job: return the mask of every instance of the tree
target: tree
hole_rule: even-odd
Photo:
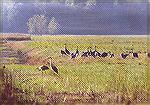
[[[57,21],[54,17],[52,17],[48,25],[48,30],[50,34],[54,34],[57,30],[58,32],[58,30],[60,27],[59,23]]]
[[[96,0],[87,0],[86,5],[86,7],[88,7],[96,5]]]
[[[46,33],[47,31],[47,18],[43,15],[34,15],[33,17],[29,18],[28,22],[27,23],[28,29],[28,33],[36,34],[40,34],[41,35]]]
[[[66,0],[65,3],[65,5],[74,7],[75,5],[75,0]]]

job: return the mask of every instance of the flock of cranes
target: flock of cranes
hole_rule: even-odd
[[[93,58],[100,57],[104,58],[108,57],[112,58],[115,57],[115,54],[109,51],[107,52],[98,52],[96,48],[97,48],[96,45],[93,51],[92,48],[93,47],[89,47],[88,46],[87,51],[82,52],[81,56],[79,57],[85,57],[83,58],[88,57],[95,57]],[[74,59],[78,57],[79,55],[78,45],[75,52],[72,52],[67,49],[66,44],[64,44],[64,50],[62,50],[60,51],[63,58],[65,56],[70,56],[72,60],[73,59]],[[51,60],[47,62],[48,66],[47,65],[43,65],[39,67],[38,66],[39,71],[43,71],[41,72],[44,73],[42,72],[50,69],[50,68],[52,69],[54,73],[58,74],[58,68],[53,64],[52,59],[53,58],[49,57],[50,59]],[[132,55],[132,57],[135,58],[139,58],[139,53],[142,53],[140,52],[138,53],[133,51],[133,49],[131,49],[131,51],[125,53],[121,53],[120,55],[122,59],[126,59],[128,55],[129,56],[131,53]],[[147,53],[147,55],[150,59],[150,53]]]
[[[82,52],[81,58],[82,57],[90,57],[90,56],[94,57],[94,58],[98,56],[99,57],[104,57],[104,58],[110,55],[110,58],[114,57],[114,54],[109,51],[110,52],[105,52],[101,53],[96,50],[96,45],[94,51],[92,51],[92,47],[88,47],[87,50],[88,51]],[[71,58],[71,59],[75,58],[79,56],[79,54],[78,45],[76,50],[75,53],[71,53],[66,47],[66,43],[65,46],[64,50],[61,50],[61,55],[64,56],[64,55],[67,56],[65,55],[69,56],[70,54]]]
[[[107,52],[98,52],[96,48],[97,48],[95,45],[95,48],[92,52],[92,47],[88,47],[87,50],[87,51],[82,52],[81,56],[79,57],[95,57],[93,58],[100,57],[104,58],[108,57],[112,58],[115,57],[115,54],[109,51]],[[67,48],[65,43],[64,50],[61,50],[61,55],[64,56],[71,56],[71,59],[77,58],[79,55],[78,45],[75,53],[71,53]],[[142,53],[140,52],[134,52],[132,48],[131,51],[125,52],[127,53],[121,53],[120,56],[122,59],[126,59],[128,57],[126,56],[132,55],[133,58],[139,58],[139,53]],[[147,57],[149,57],[150,59],[150,53],[147,53]]]
[[[93,58],[100,57],[104,58],[108,57],[112,58],[115,57],[115,54],[109,51],[107,52],[98,52],[96,48],[97,48],[96,45],[94,50],[92,50],[92,47],[88,47],[87,50],[87,51],[82,52],[81,56],[79,57],[85,57],[83,58],[88,57],[95,57]],[[41,70],[43,75],[43,71],[49,70],[51,68],[55,74],[58,74],[59,71],[57,67],[53,64],[52,59],[51,57],[47,58],[50,60],[47,62],[47,65],[42,65],[36,69],[39,69],[40,72]],[[62,57],[66,56],[70,56],[72,60],[73,59],[77,58],[80,54],[79,55],[78,45],[75,52],[74,53],[69,51],[66,46],[66,44],[64,44],[64,50],[61,50],[61,53]],[[142,52],[136,53],[138,52],[133,52],[133,49],[131,49],[131,51],[125,53],[121,53],[120,55],[122,59],[126,59],[131,53],[132,55],[132,57],[135,58],[139,58],[139,53],[140,53]],[[148,58],[150,58],[150,53],[146,53]],[[2,67],[5,68],[5,66]]]

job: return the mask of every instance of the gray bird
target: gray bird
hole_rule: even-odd
[[[49,65],[53,71],[57,74],[58,74],[58,68],[53,64],[52,59],[53,58],[49,57],[50,58],[50,62],[48,62]]]

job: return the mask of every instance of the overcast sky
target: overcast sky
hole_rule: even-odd
[[[148,34],[148,12],[149,14],[148,7],[148,3],[146,2],[121,2],[123,3],[117,2],[108,2],[110,3],[105,2],[99,3],[101,2],[93,2],[87,3],[87,0],[80,0],[82,1],[77,0],[76,3],[68,2],[64,2],[64,0],[59,0],[62,2],[60,3],[50,3],[42,4],[38,2],[34,3],[15,2],[3,3],[3,17],[2,21],[3,23],[3,27],[2,32],[17,33],[15,32],[22,33],[27,33],[28,29],[26,24],[29,18],[30,18],[34,15],[41,14],[43,14],[50,19],[54,16],[56,18],[61,27],[61,31],[59,31],[55,34],[69,34],[84,35],[115,34],[128,34],[137,35]],[[113,0],[108,0],[111,1]]]

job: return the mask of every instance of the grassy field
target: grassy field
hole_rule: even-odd
[[[15,87],[20,88],[24,90],[30,91],[32,93],[38,92],[43,87],[43,91],[48,94],[51,92],[66,92],[70,93],[75,92],[73,93],[82,92],[106,92],[111,91],[123,93],[127,94],[132,97],[135,92],[146,92],[150,93],[150,61],[145,54],[148,50],[150,43],[146,37],[107,37],[101,36],[103,37],[95,36],[31,36],[32,41],[16,42],[9,42],[5,44],[11,48],[15,50],[19,50],[27,53],[28,58],[26,64],[13,64],[6,65],[6,69],[12,73],[14,77],[14,83]],[[75,59],[71,59],[68,56],[64,57],[61,56],[60,51],[64,49],[64,44],[67,43],[67,47],[70,51],[75,52],[78,45],[78,47],[81,55],[83,51],[87,51],[87,48],[91,46],[94,51],[94,46],[97,46],[97,51],[103,52],[104,51],[110,51],[115,54],[115,58],[83,58],[79,57]],[[47,60],[46,58],[50,56],[53,58],[53,61],[59,70],[59,76],[55,74],[50,70],[44,73],[44,76],[37,68],[42,64],[46,64]],[[139,59],[134,59],[130,56],[125,59],[121,59],[119,54],[126,51],[132,49],[136,52],[141,52]]]

